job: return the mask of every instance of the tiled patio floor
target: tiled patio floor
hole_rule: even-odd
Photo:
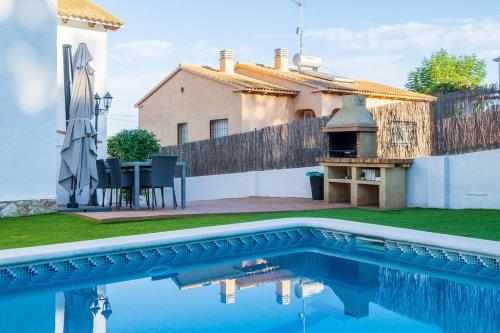
[[[92,212],[78,213],[76,214],[103,222],[115,222],[127,220],[134,220],[155,219],[163,217],[182,216],[208,215],[215,214],[247,213],[264,212],[294,211],[309,210],[317,210],[321,209],[349,207],[348,205],[330,204],[325,204],[324,202],[301,198],[282,198],[260,197],[248,197],[244,198],[237,198],[187,202],[187,209],[179,209],[173,210],[170,205],[164,209],[158,208],[154,210],[147,209],[146,207],[139,211],[129,210],[123,209],[119,211],[115,210],[108,212]]]

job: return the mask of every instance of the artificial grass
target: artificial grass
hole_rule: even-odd
[[[0,249],[16,248],[120,236],[219,225],[288,217],[326,217],[427,231],[477,238],[500,241],[500,210],[450,210],[428,209],[408,209],[392,211],[383,211],[359,209],[330,209],[310,211],[220,215],[212,215],[188,217],[179,217],[154,220],[126,222],[102,224],[79,216],[59,213],[26,217],[0,219]]]

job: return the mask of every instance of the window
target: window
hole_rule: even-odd
[[[303,118],[304,120],[307,119],[315,118],[315,114],[314,111],[310,110],[305,110],[303,113]]]
[[[210,123],[210,139],[223,137],[228,135],[228,119],[219,119],[215,120],[211,120]]]
[[[180,123],[178,124],[177,135],[177,142],[178,144],[182,144],[187,143],[187,123]]]
[[[414,122],[402,121],[392,121],[389,128],[390,132],[390,142],[392,146],[401,147],[408,147],[416,143],[416,126]]]

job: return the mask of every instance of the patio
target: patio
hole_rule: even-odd
[[[154,219],[165,217],[190,216],[243,213],[272,212],[315,210],[338,208],[347,208],[350,204],[326,204],[321,201],[315,201],[305,198],[247,197],[243,198],[231,198],[214,200],[192,201],[188,202],[186,209],[177,209],[173,210],[171,206],[167,205],[165,209],[158,208],[154,210],[139,210],[141,211],[123,209],[104,212],[85,212],[75,214],[92,219],[103,223],[114,222]]]

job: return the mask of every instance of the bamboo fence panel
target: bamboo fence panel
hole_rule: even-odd
[[[322,155],[327,150],[328,142],[321,130],[329,118],[317,118],[298,122],[294,122],[277,126],[267,127],[262,129],[215,139],[192,142],[175,146],[162,147],[162,153],[179,156],[179,158],[187,162],[188,175],[193,176],[211,175],[288,168],[294,168],[317,165],[316,158]]]
[[[457,154],[489,149],[493,149],[500,148],[500,93],[495,86],[468,91],[463,91],[444,95],[439,97],[437,101],[431,104],[431,112],[433,127],[432,140],[433,138],[433,155]]]
[[[432,127],[429,103],[421,102],[406,102],[402,103],[394,103],[369,109],[378,126],[377,137],[377,148],[378,156],[386,158],[411,158],[421,156],[429,156],[432,152],[432,144],[431,137]],[[405,143],[398,143],[395,137],[403,138],[409,141]],[[396,125],[401,124],[407,125],[404,129]]]
[[[377,124],[378,156],[386,158],[410,158],[421,156],[453,154],[488,149],[500,148],[500,103],[499,92],[493,88],[484,88],[479,90],[456,93],[440,96],[437,101],[432,103],[412,102],[394,103],[370,109]],[[313,166],[317,165],[316,158],[323,156],[328,150],[328,138],[321,130],[331,117],[322,117],[268,127],[262,129],[215,139],[187,143],[182,145],[163,147],[162,153],[176,155],[187,162],[188,176],[210,175]],[[398,142],[402,138],[409,142]]]

